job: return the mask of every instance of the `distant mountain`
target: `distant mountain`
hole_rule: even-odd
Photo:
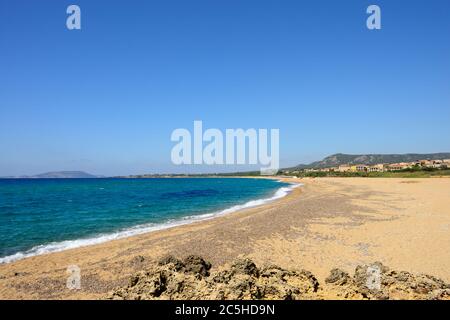
[[[46,179],[53,178],[69,178],[73,179],[80,178],[98,178],[98,176],[92,175],[88,173],[81,171],[58,171],[54,172],[49,172],[36,175],[28,176],[17,176],[1,177],[4,178],[30,178],[43,179],[48,178]]]
[[[33,176],[33,178],[96,178],[97,176],[81,171],[59,171],[57,172],[49,172]]]
[[[380,163],[386,163],[411,162],[417,160],[430,159],[428,160],[450,159],[450,153],[417,154],[376,154],[354,155],[338,153],[329,156],[320,161],[318,161],[308,164],[301,164],[289,169],[323,168],[337,166],[345,164],[359,164],[372,165]]]

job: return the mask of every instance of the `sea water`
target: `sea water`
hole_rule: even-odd
[[[0,263],[5,263],[31,256],[94,244],[171,227],[234,212],[240,209],[260,205],[284,196],[295,186],[274,180],[266,179],[232,178],[154,178],[150,179],[0,179]]]

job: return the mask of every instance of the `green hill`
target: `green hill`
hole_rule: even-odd
[[[308,164],[301,164],[288,169],[324,168],[337,166],[345,164],[359,164],[372,165],[380,163],[387,163],[410,162],[418,160],[429,159],[429,160],[450,159],[450,153],[417,154],[366,154],[354,155],[338,153],[329,156],[320,161],[318,161]]]

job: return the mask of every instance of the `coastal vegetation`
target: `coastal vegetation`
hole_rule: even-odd
[[[309,164],[302,164],[292,167],[278,170],[276,176],[315,177],[350,177],[419,178],[450,176],[450,153],[418,154],[378,154],[352,155],[339,153],[326,157],[322,160],[313,162]],[[187,174],[147,174],[124,176],[119,178],[159,178],[170,177],[174,178],[179,177],[254,177],[261,176],[261,171],[254,171],[219,173]]]
[[[358,155],[335,154],[327,157],[320,161],[314,162],[308,165],[299,165],[295,167],[280,170],[278,174],[299,177],[382,177],[405,178],[418,178],[448,176],[450,175],[450,153],[437,153],[435,154],[398,154],[382,155],[378,154]]]
[[[320,177],[358,177],[381,178],[425,178],[450,176],[450,169],[424,168],[410,168],[397,171],[373,172],[345,172],[331,171],[327,172],[323,171],[313,171],[309,172],[305,171],[292,172],[288,172],[284,169],[279,170],[276,176],[290,176],[302,178],[307,177],[319,178]],[[203,178],[207,177],[211,178],[216,177],[257,177],[262,176],[259,171],[250,171],[246,172],[217,173],[199,174],[147,174],[127,176],[119,177],[123,178],[192,178],[196,177]]]
[[[427,168],[419,169],[413,168],[411,169],[405,169],[397,171],[377,172],[325,172],[321,171],[315,172],[301,172],[293,174],[289,174],[292,176],[301,177],[358,177],[381,178],[425,178],[446,176],[450,176],[450,169],[441,169]],[[283,175],[283,170],[279,172]]]
[[[312,169],[319,169],[323,168],[336,167],[340,165],[359,165],[357,164],[374,165],[383,163],[387,164],[407,162],[413,162],[419,159],[437,160],[442,159],[450,159],[450,153],[441,153],[419,154],[415,153],[407,154],[359,154],[355,155],[339,153],[328,156],[321,160],[313,162],[309,164],[302,164],[286,169],[291,171],[295,170]]]

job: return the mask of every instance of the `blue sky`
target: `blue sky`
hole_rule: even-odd
[[[187,172],[227,170],[231,168],[174,167],[170,160],[170,133],[177,128],[192,128],[194,120],[202,120],[205,128],[280,128],[281,166],[314,161],[333,153],[374,153],[441,152],[450,150],[450,2],[445,0],[419,1],[369,1],[357,0],[335,1],[200,0],[130,1],[47,1],[0,0],[0,175],[22,175],[57,170],[83,170],[96,174],[110,175],[155,172]],[[366,7],[377,3],[382,9],[382,30],[371,31],[366,28]],[[66,27],[66,7],[71,4],[79,5],[82,12],[82,30],[69,31]]]

